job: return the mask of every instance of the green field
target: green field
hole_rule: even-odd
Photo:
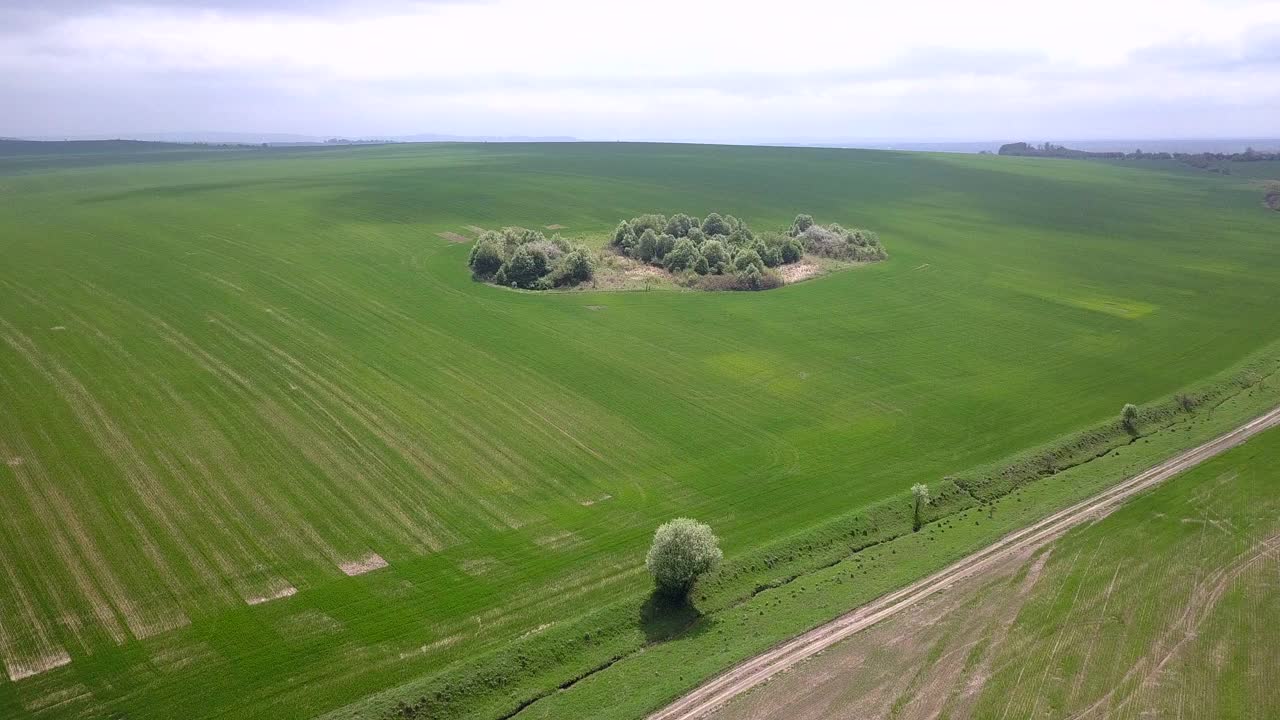
[[[490,145],[183,152],[0,157],[0,554],[0,715],[309,718],[529,637],[549,636],[594,609],[645,596],[642,550],[657,523],[690,514],[716,527],[729,560],[891,496],[1111,418],[1123,403],[1161,400],[1280,340],[1280,214],[1262,209],[1257,186],[1245,179],[1051,160],[827,150],[616,144]],[[465,247],[437,236],[476,227],[568,225],[567,235],[598,239],[624,217],[654,210],[731,213],[758,227],[785,227],[796,213],[880,232],[889,261],[764,293],[517,293],[470,281]],[[459,711],[500,715],[522,696],[507,688]],[[549,680],[593,659],[560,656],[529,687]],[[340,567],[378,559],[390,566],[350,577]]]
[[[1270,718],[1280,716],[1280,690],[1271,680],[1280,664],[1280,497],[1280,430],[1274,429],[1130,502],[1100,522],[1084,525],[1041,548],[989,570],[795,668],[785,676],[738,699],[713,716],[715,720],[783,717],[804,720],[833,717],[1064,718]]]

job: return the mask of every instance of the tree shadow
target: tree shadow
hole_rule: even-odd
[[[646,643],[657,643],[666,641],[678,636],[694,625],[703,615],[688,599],[674,597],[654,590],[640,608],[639,623],[645,635]]]

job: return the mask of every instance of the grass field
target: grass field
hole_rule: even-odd
[[[648,588],[639,560],[653,527],[675,514],[694,515],[717,528],[729,559],[941,476],[982,465],[1113,416],[1122,403],[1153,401],[1220,371],[1279,338],[1280,216],[1261,208],[1256,186],[1235,178],[1045,160],[824,150],[641,145],[493,145],[295,150],[0,158],[0,510],[8,520],[0,529],[0,716],[312,717],[559,625]],[[582,238],[609,231],[618,219],[654,209],[731,212],[758,227],[785,226],[796,213],[880,231],[891,260],[763,294],[639,292],[532,296],[473,283],[465,273],[466,247],[438,237],[470,227],[563,225]]]
[[[1262,718],[1280,715],[1280,692],[1270,680],[1280,665],[1280,587],[1275,580],[1280,569],[1280,430],[1272,430],[1227,454],[1170,481],[1112,514],[964,583],[894,619],[845,642],[719,711],[713,719],[869,717],[921,718]]]

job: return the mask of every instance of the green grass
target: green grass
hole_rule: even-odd
[[[537,659],[562,673],[628,648],[636,619],[613,615],[598,657],[555,645],[555,633],[596,609],[644,599],[640,557],[654,526],[677,513],[712,523],[732,560],[941,476],[976,468],[1115,416],[1123,402],[1151,402],[1220,371],[1280,337],[1273,301],[1280,279],[1279,217],[1260,208],[1256,188],[1238,179],[1045,160],[791,149],[579,144],[385,147],[311,151],[230,151],[71,165],[0,157],[0,463],[1,660],[70,655],[70,664],[15,682],[0,679],[0,715],[115,713],[131,716],[307,718],[501,649],[526,633],[566,652]],[[657,209],[732,212],[758,228],[784,227],[796,213],[880,231],[890,261],[763,294],[645,292],[532,295],[473,284],[464,271],[465,248],[435,236],[467,226],[567,224],[571,236],[606,233],[622,218]],[[391,567],[350,579],[337,566],[375,551]],[[245,602],[289,584],[297,594],[250,607]],[[733,584],[722,593],[726,610],[741,590]],[[526,677],[531,688],[557,673]]]
[[[1280,432],[1272,430],[1247,444],[1174,480],[1124,507],[1103,522],[1078,529],[1056,545],[1041,578],[995,657],[997,669],[975,705],[977,717],[999,717],[1010,707],[1009,716],[1029,717],[1037,703],[1047,716],[1066,717],[1099,703],[1104,715],[1115,717],[1180,717],[1255,718],[1280,715],[1280,694],[1268,679],[1280,664],[1280,590],[1274,580],[1280,567],[1280,469]],[[1022,667],[1042,670],[1034,675],[1018,672]]]
[[[1274,358],[1265,379],[1198,413],[1174,417],[1131,444],[1122,445],[1099,458],[1027,484],[986,504],[937,509],[931,524],[919,533],[910,533],[909,504],[904,492],[892,537],[856,552],[844,551],[835,561],[809,571],[782,585],[751,594],[724,608],[715,608],[678,639],[645,647],[561,692],[551,693],[528,707],[519,717],[535,720],[585,716],[619,720],[641,717],[696,686],[698,682],[820,623],[933,572],[1058,509],[1085,498],[1165,459],[1246,422],[1280,402],[1280,378]],[[350,713],[336,713],[333,718],[377,717],[381,698],[375,697]],[[482,710],[469,716],[484,717],[491,713]]]
[[[786,674],[733,700],[710,720],[770,717],[882,717],[902,708],[909,717],[983,718],[1160,717],[1215,718],[1275,718],[1280,710],[1280,694],[1268,679],[1279,661],[1276,629],[1280,616],[1275,578],[1280,564],[1280,502],[1275,491],[1280,457],[1280,430],[1272,430],[1137,497],[1101,521],[1085,523],[1027,554],[1006,559],[792,668]],[[1211,423],[1173,428],[1070,473],[1069,485],[1093,482],[1121,469],[1116,465],[1153,458],[1173,450],[1173,443],[1230,423],[1280,392],[1274,376],[1268,387],[1220,405]],[[941,523],[925,530],[926,540],[913,556],[988,526],[1021,519],[1033,496],[1024,493],[1021,502],[999,501],[993,518],[979,512],[972,527],[968,522]],[[869,574],[849,562],[828,572],[856,588],[881,578],[874,564]],[[803,594],[822,599],[841,588],[829,580]],[[1065,478],[1055,477],[1032,488],[1049,490]]]

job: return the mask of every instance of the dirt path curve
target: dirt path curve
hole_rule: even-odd
[[[716,709],[734,697],[762,683],[793,665],[955,583],[974,574],[1014,553],[1047,540],[1080,523],[1105,516],[1131,497],[1235,446],[1266,429],[1280,424],[1280,406],[1221,436],[1163,462],[1104,491],[1011,534],[934,574],[878,599],[783,643],[721,674],[651,716],[648,720],[695,720]]]

